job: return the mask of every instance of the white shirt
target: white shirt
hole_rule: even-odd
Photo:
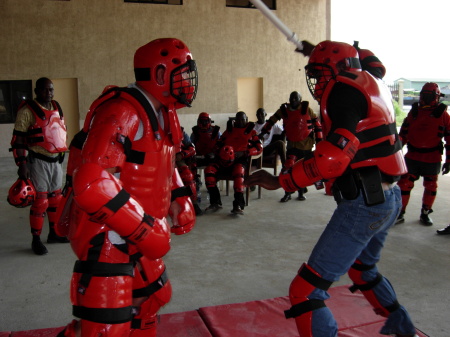
[[[276,123],[277,124],[274,124],[269,133],[264,135],[263,140],[263,147],[265,147],[271,143],[274,134],[275,135],[281,135],[283,131],[283,127]],[[260,124],[256,121],[254,128],[258,135],[260,134],[262,129],[265,124],[266,123]]]

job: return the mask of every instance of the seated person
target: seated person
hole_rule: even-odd
[[[195,177],[197,192],[199,191],[202,184],[200,177],[197,172],[197,167],[205,167],[209,165],[214,158],[214,152],[217,141],[221,136],[220,127],[216,125],[212,126],[213,121],[208,113],[202,111],[198,117],[196,126],[192,127],[192,132],[190,139],[196,150],[196,153],[192,162],[190,168]]]
[[[203,213],[201,209],[198,204],[196,184],[194,180],[194,176],[190,169],[188,165],[192,162],[196,153],[195,146],[191,143],[190,138],[186,132],[185,132],[183,126],[182,128],[183,138],[180,151],[176,153],[175,162],[177,168],[184,185],[184,186],[188,188],[188,192],[193,203],[196,215],[202,215]]]
[[[280,139],[276,140],[273,136],[282,136],[277,138],[284,138],[284,130],[279,124],[275,123],[268,133],[263,134],[261,132],[263,128],[266,123],[265,117],[267,116],[265,109],[259,108],[256,113],[257,119],[254,129],[263,143],[263,158],[275,154],[279,154],[282,165],[284,166],[286,159],[286,142]]]
[[[217,185],[218,175],[224,173],[231,173],[234,181],[234,197],[232,213],[237,214],[243,214],[243,210],[245,206],[244,193],[244,179],[245,169],[249,162],[249,157],[255,155],[262,153],[262,144],[254,129],[254,123],[249,123],[245,112],[241,111],[236,114],[235,121],[230,121],[227,126],[227,130],[223,134],[217,143],[217,159],[211,164],[205,168],[205,175],[206,185],[210,198],[210,206],[205,210],[212,210],[216,211],[222,207],[221,197]]]

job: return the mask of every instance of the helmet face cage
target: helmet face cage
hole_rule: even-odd
[[[177,102],[185,106],[191,107],[191,103],[192,103],[196,96],[198,84],[198,74],[196,64],[194,60],[189,60],[184,64],[179,66],[172,70],[171,74],[170,83],[170,92],[171,96],[175,98]]]
[[[26,207],[31,205],[34,201],[36,193],[34,187],[29,179],[25,180],[19,178],[13,185],[10,189],[8,195],[7,200],[10,205],[20,208]]]
[[[441,95],[440,89],[438,85],[436,83],[428,82],[423,86],[421,91],[420,94],[420,105],[423,106],[435,106],[439,104],[439,102]]]
[[[211,126],[211,122],[212,122],[210,118],[206,113],[201,113],[203,114],[200,114],[198,119],[197,120],[197,125],[199,129],[203,131],[207,131]]]
[[[309,63],[305,68],[306,81],[308,86],[309,91],[316,100],[320,101],[321,98],[325,90],[327,85],[331,79],[335,79],[336,76],[331,66],[320,63]]]

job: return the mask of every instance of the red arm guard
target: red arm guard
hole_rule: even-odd
[[[192,145],[189,146],[185,147],[183,146],[180,152],[179,152],[182,156],[184,158],[189,158],[196,155],[195,147]]]
[[[181,196],[172,201],[169,211],[169,214],[172,220],[173,225],[171,229],[171,232],[177,235],[184,234],[190,232],[193,228],[195,224],[195,211],[191,200],[189,196],[185,195],[186,196]],[[184,185],[180,176],[176,168],[172,177],[172,190],[179,188],[184,186]]]
[[[251,137],[249,142],[251,145],[248,150],[248,155],[251,156],[257,155],[261,153],[263,149],[262,143],[257,134],[256,135],[256,131],[252,130],[252,137]]]
[[[28,149],[26,139],[26,133],[20,132],[16,130],[13,131],[13,136],[11,142],[11,149],[16,165],[18,166],[23,163],[26,163],[27,151]]]
[[[86,163],[74,171],[73,181],[74,199],[80,207],[91,216],[91,221],[105,224],[130,242],[135,244],[140,252],[145,256],[151,259],[161,258],[170,250],[170,235],[166,219],[157,219],[145,214],[143,209],[136,200],[123,189],[117,179],[97,164],[93,163]]]
[[[282,187],[288,192],[293,192],[299,189],[313,184],[313,183],[322,179],[329,179],[337,177],[343,174],[358,150],[359,141],[355,135],[348,130],[339,128],[335,130],[333,134],[328,136],[327,140],[322,141],[317,145],[312,158],[304,159],[299,161],[289,170],[282,172],[279,177],[279,181]]]

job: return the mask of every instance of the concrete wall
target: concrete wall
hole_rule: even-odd
[[[194,125],[198,114],[203,111],[211,112],[216,123],[224,127],[227,119],[238,111],[237,78],[263,78],[263,105],[269,113],[274,112],[280,104],[287,101],[291,91],[298,90],[303,94],[304,99],[313,101],[306,87],[303,69],[307,60],[303,55],[293,52],[295,48],[257,9],[227,8],[224,0],[184,0],[183,6],[127,3],[120,0],[77,0],[65,1],[43,0],[0,0],[0,10],[2,17],[2,33],[0,37],[0,80],[33,79],[33,84],[37,78],[44,76],[54,79],[72,78],[77,80],[79,117],[82,123],[90,104],[101,92],[104,87],[111,84],[122,86],[134,81],[132,60],[135,50],[140,46],[158,37],[177,37],[188,45],[197,63],[199,71],[199,92],[192,108],[179,110],[181,123],[187,129]],[[330,0],[280,0],[274,13],[301,38],[316,43],[330,37]],[[10,156],[8,150],[13,124],[0,124],[0,156]]]

